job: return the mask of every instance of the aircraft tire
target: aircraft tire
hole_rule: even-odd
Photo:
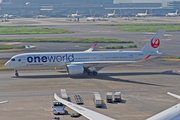
[[[96,76],[98,73],[95,71],[93,71],[93,75]]]
[[[93,73],[94,72],[88,72],[88,74],[90,77]]]
[[[18,77],[19,76],[18,73],[16,73],[14,74]]]

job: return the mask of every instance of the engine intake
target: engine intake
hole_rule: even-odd
[[[79,74],[83,74],[84,73],[84,69],[83,65],[67,65],[67,74],[74,75]]]

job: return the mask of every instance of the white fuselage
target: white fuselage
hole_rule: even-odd
[[[177,16],[177,13],[169,13],[165,16],[173,17]]]
[[[135,16],[138,17],[146,17],[147,15],[147,13],[139,13]]]
[[[95,17],[89,17],[85,20],[90,21],[95,21]]]
[[[114,13],[111,13],[107,14],[107,17],[115,17],[115,14]]]
[[[20,54],[12,57],[11,61],[10,59],[6,64],[6,66],[12,68],[20,68],[43,67],[61,67],[68,64],[68,63],[77,62],[94,62],[92,61],[101,62],[106,61],[107,64],[108,62],[109,61],[114,62],[121,63],[121,61],[127,61],[127,63],[129,63],[145,59],[148,56],[153,54],[147,52],[137,51],[103,51],[105,52],[99,51],[101,52],[58,52],[40,53],[32,53]],[[12,61],[13,58],[16,60]],[[157,55],[157,54],[158,53],[154,54]]]

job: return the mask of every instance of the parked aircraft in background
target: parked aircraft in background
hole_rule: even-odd
[[[93,50],[96,45],[92,46],[89,50],[82,52],[51,52],[31,53],[26,53],[17,55],[12,57],[5,65],[7,67],[15,69],[15,75],[18,76],[18,74],[17,69],[22,68],[32,69],[33,68],[44,68],[51,67],[49,68],[66,67],[67,69],[67,74],[72,75],[74,75],[86,73],[89,75],[97,75],[97,71],[107,66],[117,64],[126,64],[138,62],[146,60],[152,56],[157,56],[163,54],[158,52],[158,49],[161,43],[164,36],[166,30],[162,29],[157,32],[143,48],[139,51],[123,51],[119,50],[115,51],[99,51],[93,52]]]
[[[114,119],[104,115],[88,109],[84,107],[80,106],[65,100],[57,96],[56,92],[54,95],[54,98],[58,101],[62,103],[73,110],[77,112],[85,117],[90,120],[116,120]]]
[[[135,16],[138,17],[147,17],[147,9],[145,13],[139,13]]]
[[[107,17],[116,17],[115,13],[115,9],[113,13],[111,13],[107,14]]]
[[[71,14],[71,17],[78,18],[82,16],[80,15],[78,15],[78,11],[76,11],[76,14]]]
[[[86,21],[93,21],[93,22],[97,20],[95,17],[95,15],[92,17],[87,17]]]
[[[79,15],[77,10],[76,13],[77,14],[73,14],[66,16],[71,19],[69,20],[72,21],[79,21],[79,18],[83,17],[81,16],[83,15]]]
[[[162,112],[155,115],[147,119],[148,120],[180,120],[180,103],[166,110],[162,111]],[[166,94],[168,94],[179,99],[180,99],[180,96],[173,94],[169,92]]]
[[[1,102],[0,103],[1,104],[8,103],[8,101],[3,101]]]
[[[175,13],[169,13],[165,15],[168,17],[174,17],[178,16],[177,12],[179,11],[177,9]]]

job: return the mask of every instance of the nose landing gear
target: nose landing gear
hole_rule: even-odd
[[[14,69],[15,73],[15,77],[16,75],[18,78],[19,75],[16,69]]]

